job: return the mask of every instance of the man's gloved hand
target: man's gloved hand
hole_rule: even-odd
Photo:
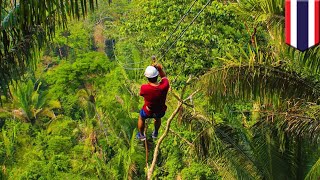
[[[166,75],[163,69],[163,68],[162,64],[158,63],[155,63],[155,62],[151,65],[153,66],[157,69],[161,78],[165,77]]]
[[[162,64],[158,63],[153,63],[152,66],[154,66],[158,71],[163,68]]]

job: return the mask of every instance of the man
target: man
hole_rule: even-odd
[[[146,118],[154,118],[154,130],[152,134],[152,138],[157,138],[159,129],[161,125],[161,119],[165,114],[167,108],[165,104],[168,90],[169,90],[169,82],[161,64],[158,64],[154,66],[148,66],[145,71],[144,75],[148,78],[148,83],[141,86],[140,92],[140,96],[144,96],[144,104],[140,112],[138,123],[138,131],[137,138],[143,141],[146,139],[144,134],[145,122]],[[161,82],[157,82],[159,74],[161,78]]]

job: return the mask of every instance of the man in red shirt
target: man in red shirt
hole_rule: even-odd
[[[138,123],[138,131],[137,138],[143,141],[146,139],[144,134],[145,122],[146,118],[154,118],[154,130],[152,134],[152,138],[157,138],[159,129],[161,125],[161,119],[165,114],[167,107],[165,104],[168,90],[169,90],[169,82],[163,69],[161,64],[153,66],[148,66],[145,71],[144,75],[148,78],[148,84],[142,84],[140,91],[140,96],[144,96],[144,104],[140,112]],[[159,74],[161,78],[160,82],[157,81]]]

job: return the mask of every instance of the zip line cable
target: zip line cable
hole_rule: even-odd
[[[167,49],[163,55],[159,58],[159,62],[169,51],[185,33],[188,29],[194,22],[203,11],[209,4],[212,0],[208,0],[204,7],[202,8],[188,25],[169,47]],[[195,0],[188,10],[180,20],[175,28],[171,33],[169,37],[161,46],[159,51],[161,51],[164,45],[171,39],[173,35],[177,30],[181,23],[188,14],[192,8],[198,0]],[[146,154],[146,167],[149,168],[148,165],[148,150],[147,133],[148,123],[146,120],[146,124],[144,132],[146,138],[144,141],[145,148]],[[113,41],[113,47],[115,59],[117,63],[125,69],[130,70],[136,70],[145,69],[143,68],[129,68],[124,66],[117,58],[115,52],[115,46]],[[132,64],[138,64],[138,62],[136,63],[129,63]],[[100,117],[98,114],[98,118],[100,121]],[[139,64],[143,62],[145,61],[140,61]],[[119,64],[121,63],[122,65]]]
[[[123,63],[118,60],[116,53],[115,46],[114,42],[112,42],[112,45],[114,53],[115,60],[119,66],[123,68],[123,69],[130,70],[141,70],[145,68],[133,68],[125,67],[126,64]],[[134,63],[129,63],[132,64],[136,64]],[[143,61],[139,62],[142,63],[142,62]]]
[[[198,0],[195,0],[192,4],[187,11],[179,21],[177,25],[173,31],[171,33],[167,39],[161,46],[159,50],[159,52],[162,50],[164,45],[168,42],[170,38],[172,38],[173,35],[177,30],[182,22],[189,13],[190,12],[192,8]]]
[[[172,47],[172,46],[176,44],[179,39],[182,38],[182,37],[189,28],[203,11],[209,4],[212,0],[208,0],[204,7],[202,8],[188,25],[169,47],[167,49],[163,55],[159,58],[159,61],[167,54]],[[177,30],[181,23],[188,14],[194,5],[197,1],[198,0],[195,0],[191,6],[185,14],[180,20],[175,28],[171,33],[169,37],[161,46],[159,51],[161,51],[163,47],[170,39]],[[147,136],[144,143],[145,144],[146,156],[146,166],[148,169],[148,147]],[[116,62],[125,69],[130,70],[136,70],[145,69],[143,68],[129,68],[122,65],[120,65],[120,62],[115,55]],[[148,124],[146,121],[146,126],[145,130],[144,131],[146,137],[147,133],[146,135]],[[113,41],[113,46],[114,52],[115,54],[115,48],[114,43]],[[139,64],[137,63],[129,63],[132,64]],[[142,61],[138,62],[140,63],[144,62]],[[99,116],[98,117],[99,119]]]
[[[183,34],[184,35],[191,25],[193,25],[195,21],[204,10],[212,1],[213,0],[208,0],[206,4],[204,6],[197,14],[188,25],[180,34],[174,41],[167,49],[158,60],[160,61],[160,60],[164,58],[164,57],[171,49],[177,42],[178,40],[182,38]],[[159,53],[163,48],[163,47],[172,37],[175,31],[177,30],[181,23],[188,14],[192,8],[198,0],[195,0],[184,15],[179,21],[177,25],[173,31],[171,33],[168,39],[162,45],[159,50]],[[141,70],[145,68],[132,68],[126,67],[123,65],[121,65],[124,69],[129,70]],[[140,64],[146,61],[144,60],[142,61],[130,63],[131,64]],[[115,51],[115,47],[113,43],[114,52]],[[120,66],[120,62],[117,60],[116,60],[118,63]],[[122,62],[121,64],[123,64]]]
[[[183,16],[178,22],[178,23],[175,28],[170,34],[169,36],[164,43],[163,42],[160,48],[159,48],[158,52],[162,52],[161,51],[166,43],[173,37],[173,35],[177,30],[182,22],[187,16],[195,4],[198,0],[194,0],[190,7],[189,8]],[[127,64],[141,64],[147,61],[145,60],[143,60],[138,62],[126,63]],[[133,69],[131,68],[125,68],[128,69]]]
[[[211,2],[213,0],[208,0],[204,7],[200,10],[190,23],[182,32],[179,37],[175,39],[175,40],[168,48],[165,52],[159,59],[160,60],[164,57],[173,46],[174,45],[176,44],[179,39],[183,36],[188,29],[194,22],[198,17]]]

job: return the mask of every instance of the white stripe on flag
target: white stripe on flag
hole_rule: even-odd
[[[314,45],[315,41],[315,0],[309,0],[308,3],[308,47],[310,47]]]
[[[297,0],[291,0],[290,7],[290,12],[291,22],[290,27],[291,25],[290,29],[291,33],[290,35],[291,43],[290,42],[291,46],[298,48],[297,47]]]

